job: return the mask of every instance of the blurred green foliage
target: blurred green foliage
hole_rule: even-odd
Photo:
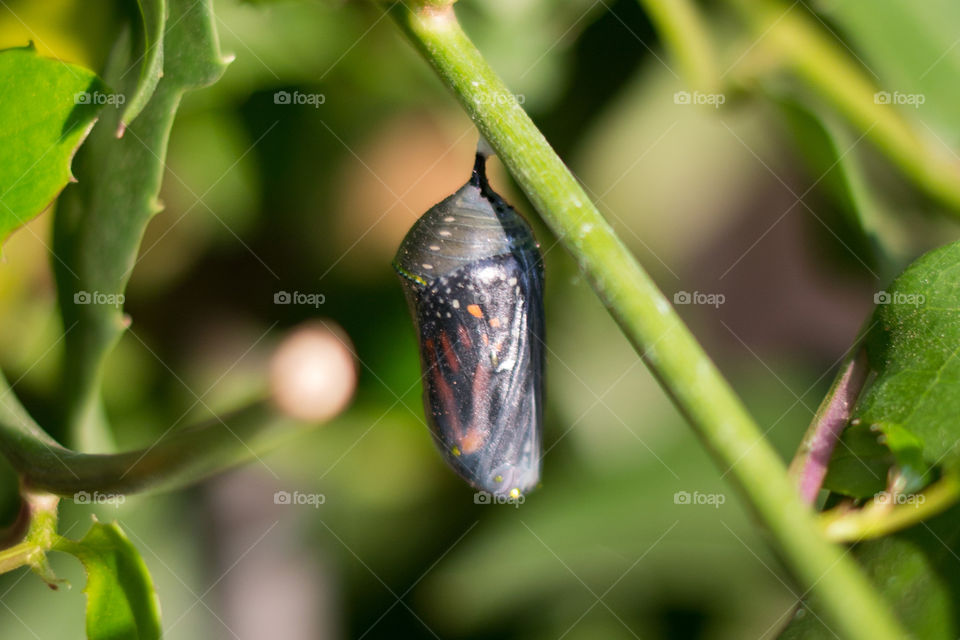
[[[403,233],[420,213],[466,180],[476,138],[471,124],[376,4],[290,1],[255,4],[216,2],[221,48],[237,55],[218,84],[187,96],[174,126],[161,195],[165,208],[148,227],[126,299],[133,325],[107,363],[104,401],[120,447],[144,445],[172,427],[190,424],[253,393],[261,383],[265,358],[285,328],[318,314],[336,320],[352,338],[360,363],[360,385],[353,407],[335,422],[237,473],[173,496],[133,498],[119,508],[95,507],[102,520],[118,517],[155,578],[170,638],[230,637],[230,579],[281,519],[295,522],[283,553],[321,585],[314,613],[324,636],[528,638],[771,638],[791,614],[796,594],[736,496],[550,234],[531,216],[547,265],[548,398],[543,486],[516,509],[479,505],[435,453],[423,423],[415,337],[389,263]],[[886,275],[925,246],[957,235],[925,214],[934,207],[898,181],[884,181],[891,168],[870,148],[856,150],[866,186],[830,172],[858,134],[822,119],[814,139],[809,123],[783,118],[782,104],[807,116],[818,111],[806,90],[783,78],[763,88],[778,104],[735,93],[721,110],[675,102],[684,86],[635,0],[596,4],[580,0],[464,0],[460,14],[469,32],[664,291],[722,293],[724,305],[679,307],[785,458],[791,452]],[[0,362],[37,420],[48,425],[59,410],[49,403],[60,367],[60,332],[48,254],[49,214],[7,242],[0,277]],[[0,47],[35,43],[40,52],[101,70],[111,36],[113,4],[55,0],[44,7],[22,0],[10,3],[0,27]],[[57,593],[19,573],[0,576],[3,638],[81,638],[83,598],[78,590]],[[871,244],[861,193],[885,184],[913,228],[892,259]],[[880,36],[854,26],[870,18],[823,2],[825,15],[860,34],[850,42],[891,82],[910,71],[886,70]],[[270,510],[278,488],[326,495],[323,506]],[[714,36],[733,59],[751,48],[718,14]],[[276,290],[324,293],[321,309],[272,304]],[[85,530],[91,507],[64,504],[61,532]],[[267,512],[237,549],[225,543],[250,509]],[[15,504],[13,476],[1,461],[0,505],[11,520]],[[324,95],[322,105],[277,103],[277,91]],[[532,210],[502,172],[492,179],[521,212]],[[924,90],[949,96],[955,75],[938,70]],[[683,504],[679,492],[724,496],[723,505]],[[79,567],[54,559],[57,573],[80,585]],[[795,205],[809,191],[810,207]]]

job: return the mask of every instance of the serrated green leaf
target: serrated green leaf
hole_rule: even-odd
[[[160,638],[161,633],[159,601],[150,575],[139,553],[116,522],[107,524],[96,522],[80,541],[60,539],[53,548],[74,555],[81,561],[87,573],[87,584],[84,590],[87,596],[86,630],[88,640],[151,640]]]
[[[0,51],[0,139],[0,242],[47,207],[72,177],[70,166],[75,151],[87,135],[104,103],[98,97],[111,97],[105,86],[94,73],[79,66],[38,56],[32,46]]]
[[[163,73],[164,55],[163,37],[166,17],[166,4],[164,0],[138,0],[142,22],[142,30],[140,37],[143,52],[140,58],[140,71],[136,87],[131,93],[121,119],[121,132],[137,117],[152,95]]]
[[[110,449],[110,439],[100,414],[98,392],[104,358],[126,327],[122,309],[124,291],[134,266],[143,233],[151,217],[161,209],[157,199],[164,170],[167,141],[180,100],[186,91],[213,83],[222,73],[226,65],[220,53],[209,0],[171,0],[164,40],[164,72],[151,98],[120,139],[114,135],[120,125],[120,113],[108,113],[77,157],[77,173],[82,182],[64,192],[54,223],[54,251],[59,300],[65,326],[72,327],[65,337],[64,391],[70,442],[79,448],[101,451]],[[116,45],[104,77],[119,81],[140,55],[132,52],[128,34]]]

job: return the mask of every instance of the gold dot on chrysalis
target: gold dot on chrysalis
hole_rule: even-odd
[[[520,492],[518,488],[512,488],[510,492],[510,497],[514,499],[518,499],[520,496]]]
[[[458,457],[461,455],[461,451],[458,447],[454,446],[451,451],[453,456]]]
[[[502,475],[498,475],[494,477],[495,482],[499,483],[503,481],[503,479]]]

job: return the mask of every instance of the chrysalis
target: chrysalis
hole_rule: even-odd
[[[473,487],[498,496],[517,498],[534,488],[539,481],[540,463],[544,355],[543,266],[539,249],[528,223],[488,185],[485,166],[488,153],[480,143],[471,179],[455,193],[428,210],[407,233],[393,263],[399,273],[418,334],[423,377],[425,414],[435,442],[448,464]]]

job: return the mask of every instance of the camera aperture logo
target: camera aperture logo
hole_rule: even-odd
[[[321,93],[304,93],[295,90],[292,93],[287,91],[278,91],[274,93],[274,103],[280,105],[310,105],[316,108],[325,103],[325,95]]]
[[[925,94],[917,93],[919,94],[904,93],[897,91],[890,92],[886,91],[879,91],[874,94],[874,104],[892,104],[913,106],[916,110],[925,103],[926,99]]]
[[[874,294],[874,303],[877,305],[885,305],[889,304],[900,305],[904,305],[918,307],[925,303],[925,296],[922,294],[918,294],[899,292],[893,292],[879,291]]]
[[[74,304],[81,305],[108,305],[120,308],[125,303],[125,298],[124,294],[112,294],[102,293],[98,291],[91,292],[85,291],[79,291],[74,294]]]
[[[674,504],[681,505],[709,505],[718,508],[727,501],[724,493],[702,493],[698,491],[690,492],[681,490],[676,492],[673,497]]]
[[[674,94],[673,100],[675,104],[682,105],[706,105],[718,108],[725,103],[727,97],[722,93],[706,93],[699,91],[690,92],[688,91],[679,91]]]
[[[73,496],[73,501],[78,504],[93,504],[97,505],[108,504],[118,507],[125,502],[126,498],[123,494],[116,494],[102,493],[98,491],[91,492],[83,491],[78,491]]]
[[[274,304],[283,305],[308,305],[317,308],[325,303],[325,295],[321,293],[313,293],[278,291],[274,295]]]
[[[675,305],[707,305],[716,308],[725,303],[725,295],[721,293],[707,293],[696,291],[692,292],[682,291],[677,291],[672,298]]]
[[[525,502],[525,496],[519,493],[516,497],[508,495],[497,495],[484,491],[480,491],[474,494],[474,503],[487,505],[492,504],[512,504],[516,509]]]
[[[926,496],[922,494],[913,494],[891,493],[887,491],[882,491],[874,495],[874,500],[877,504],[888,505],[910,505],[918,507],[926,502]]]
[[[79,92],[74,94],[74,103],[78,105],[84,105],[88,104],[97,105],[110,105],[119,107],[125,103],[126,99],[125,95],[119,93],[114,94],[95,91],[93,92]]]
[[[325,503],[325,494],[313,493],[305,493],[298,491],[289,492],[283,490],[279,490],[274,493],[273,500],[274,504],[283,505],[307,505],[316,508]]]

